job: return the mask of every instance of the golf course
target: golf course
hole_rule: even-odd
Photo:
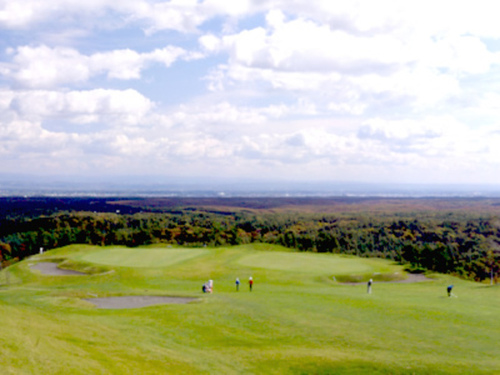
[[[374,374],[500,374],[500,290],[498,286],[462,280],[449,275],[431,274],[414,280],[402,267],[387,260],[340,255],[296,252],[276,245],[249,244],[231,247],[200,247],[196,248],[155,245],[133,248],[110,246],[71,245],[32,256],[0,272],[0,374]],[[202,293],[202,284],[213,279],[214,293]],[[368,294],[366,282],[373,278],[372,293]],[[447,297],[447,285],[454,285],[452,297]],[[61,269],[79,271],[68,274],[53,272]],[[253,291],[249,291],[249,277],[254,279]],[[237,292],[235,283],[236,277],[242,282]]]

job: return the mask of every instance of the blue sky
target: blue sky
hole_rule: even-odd
[[[262,180],[448,184],[500,184],[500,29],[493,1],[426,1],[366,0],[362,1],[302,0],[247,1],[243,0],[22,0],[0,0],[0,174],[51,175],[112,178],[118,176],[202,177]]]

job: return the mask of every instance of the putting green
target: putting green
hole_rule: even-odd
[[[271,252],[260,252],[242,257],[239,261],[240,264],[245,266],[261,268],[284,271],[312,273],[319,274],[335,274],[339,275],[354,274],[360,274],[372,272],[383,272],[398,271],[399,267],[387,265],[387,262],[379,262],[374,259],[365,259],[343,257],[327,254],[297,253]]]
[[[133,248],[115,248],[89,253],[78,259],[80,259],[87,262],[110,266],[131,267],[165,267],[206,254],[209,250],[201,249],[175,249],[161,248],[155,249]]]

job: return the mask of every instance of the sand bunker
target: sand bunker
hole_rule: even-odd
[[[185,304],[197,300],[197,298],[185,297],[150,296],[120,296],[118,297],[94,298],[84,299],[84,300],[92,303],[100,309],[129,309],[145,307],[154,305],[171,304]]]
[[[406,279],[397,280],[381,281],[374,281],[374,283],[412,283],[428,281],[433,281],[433,279],[427,277],[423,274],[408,274]],[[347,282],[341,283],[339,284],[348,285],[355,285],[366,284],[365,280],[362,282]]]
[[[47,275],[58,276],[79,275],[87,275],[84,273],[80,272],[71,270],[67,270],[58,268],[58,264],[53,262],[42,262],[30,266],[31,268],[32,269],[40,271],[42,274]]]

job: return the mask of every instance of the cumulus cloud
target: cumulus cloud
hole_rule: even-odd
[[[169,2],[151,3],[140,8],[139,12],[134,13],[131,17],[146,22],[147,26],[145,30],[148,34],[167,29],[175,30],[185,32],[195,32],[198,26],[208,19],[209,16],[200,11],[197,0],[173,0]]]
[[[0,160],[4,167],[2,172],[27,173],[38,173],[41,171],[49,171],[72,170],[70,168],[85,167],[85,161],[81,159],[82,155],[79,151],[79,144],[85,136],[79,136],[75,134],[48,131],[42,127],[41,123],[22,120],[14,120],[10,122],[0,121]],[[13,164],[13,155],[17,155]]]
[[[329,25],[332,28],[357,33],[389,33],[395,30],[411,33],[416,30],[425,34],[472,34],[484,37],[497,37],[499,30],[497,19],[491,9],[491,0],[478,0],[474,2],[458,2],[450,0],[422,0],[417,3],[394,0],[353,0],[348,2],[316,0],[302,1],[277,0],[261,1],[240,0],[236,1],[214,0],[160,0],[92,0],[88,1],[70,0],[25,0],[21,3],[7,0],[0,0],[0,25],[6,28],[24,28],[55,19],[63,23],[70,23],[84,19],[88,20],[113,16],[126,20],[114,26],[120,27],[134,23],[142,24],[147,32],[156,32],[162,30],[174,30],[187,33],[197,32],[200,25],[215,17],[224,17],[238,19],[260,13],[283,9],[288,13]],[[279,13],[274,12],[268,15],[268,23],[273,24],[280,21]]]
[[[50,88],[70,84],[80,84],[99,74],[106,74],[108,78],[120,79],[122,80],[137,79],[141,77],[141,73],[149,64],[158,63],[168,67],[181,57],[192,58],[192,54],[188,54],[183,48],[170,46],[147,53],[139,53],[129,49],[117,50],[89,55],[83,55],[73,48],[57,47],[53,48],[43,45],[36,47],[24,46],[9,50],[12,56],[12,62],[8,64],[3,64],[3,74],[22,86],[32,88]]]
[[[136,123],[153,108],[153,104],[150,100],[134,90],[112,90],[96,89],[85,91],[72,91],[66,92],[39,90],[25,91],[0,91],[0,106],[6,111],[11,111],[17,114],[19,118],[46,120],[59,117],[74,122],[86,123],[101,121],[105,119],[117,121],[121,123]]]
[[[363,7],[373,3],[365,10],[351,2],[346,6],[331,2],[331,7],[322,2],[311,1],[309,5],[301,8],[315,9],[317,14],[323,7],[328,9],[321,14],[334,18],[343,16],[347,20],[359,18],[362,13],[367,20],[377,20],[379,15],[381,24],[391,24],[393,27],[382,27],[375,24],[370,27],[376,30],[369,33],[361,33],[354,29],[341,27],[304,17],[304,10],[297,12],[294,18],[287,19],[282,11],[272,10],[266,15],[267,27],[258,27],[235,34],[222,37],[218,44],[212,34],[201,39],[202,43],[214,50],[222,46],[230,51],[232,59],[236,62],[250,66],[261,66],[284,70],[314,71],[333,70],[354,74],[369,71],[389,72],[399,65],[411,63],[424,59],[429,66],[442,67],[454,66],[457,71],[474,72],[484,69],[491,63],[493,54],[489,53],[484,44],[476,33],[471,35],[466,23],[461,30],[457,30],[452,34],[443,34],[433,29],[424,34],[418,31],[421,27],[419,18],[406,13],[414,7],[396,2],[398,6],[391,7],[372,2],[362,2]],[[399,10],[406,10],[405,14],[412,22],[406,22]],[[393,25],[390,21],[391,16],[401,21]],[[378,9],[371,13],[367,10],[372,7]],[[338,10],[344,8],[345,13]],[[423,5],[419,2],[418,9]]]
[[[21,3],[4,0],[0,2],[0,26],[15,29],[31,28],[38,24],[42,24],[52,19],[57,19],[64,24],[71,24],[83,20],[92,24],[95,18],[111,17],[114,15],[123,20],[107,27],[122,27],[128,24],[138,24],[143,26],[145,32],[149,34],[163,30],[174,30],[187,33],[196,32],[198,27],[210,18],[218,15],[233,16],[238,17],[251,9],[251,2],[247,0],[241,0],[229,2],[218,0],[210,0],[201,2],[196,0],[173,0],[167,1],[145,0],[92,0],[88,1],[70,0],[25,0]]]
[[[381,94],[399,101],[410,100],[414,102],[417,109],[428,108],[457,95],[460,90],[460,79],[468,75],[485,73],[500,62],[498,54],[489,50],[485,44],[477,35],[443,34],[433,29],[427,34],[407,30],[414,24],[392,23],[387,16],[393,13],[384,7],[384,12],[369,13],[372,24],[365,24],[353,14],[354,18],[330,8],[329,16],[344,16],[357,28],[335,26],[299,16],[288,19],[282,11],[274,10],[266,14],[267,25],[219,37],[209,34],[199,38],[200,45],[207,51],[214,53],[227,52],[229,56],[228,64],[222,65],[208,77],[213,89],[223,90],[235,84],[263,83],[280,90],[320,91],[322,96],[328,96],[332,99],[324,106],[330,110],[361,115],[370,105],[387,105],[386,101],[369,100]],[[308,9],[321,8],[318,3],[312,2]],[[364,29],[377,30],[364,34]],[[355,10],[349,6],[345,12]],[[364,103],[353,98],[363,98]],[[377,21],[378,13],[383,17]]]
[[[7,68],[4,74],[25,86],[30,87],[50,87],[70,82],[79,83],[88,80],[91,74],[85,57],[75,50],[70,48],[50,48],[46,46],[34,47],[23,46],[13,50],[8,50],[9,54],[13,55],[12,63],[7,65]]]
[[[406,63],[413,58],[409,46],[405,46],[402,40],[385,35],[359,36],[349,34],[344,31],[333,30],[327,25],[323,25],[307,20],[299,18],[285,22],[285,17],[282,12],[275,11],[268,14],[268,30],[260,27],[250,30],[246,30],[238,34],[222,37],[222,45],[229,50],[233,62],[248,66],[267,68],[285,71],[293,71],[324,72],[335,71],[350,74],[361,74],[367,71],[391,72],[395,65]]]
[[[176,171],[180,173],[251,173],[255,175],[353,179],[416,179],[412,174],[435,178],[449,174],[460,180],[459,168],[470,173],[500,165],[498,121],[500,94],[498,87],[500,55],[495,46],[500,36],[500,26],[488,1],[454,2],[450,0],[407,2],[397,0],[309,1],[271,0],[267,1],[181,0],[26,0],[19,2],[0,0],[0,27],[4,31],[6,51],[0,62],[0,164],[5,170],[9,157],[21,168],[29,168],[31,164],[56,171],[62,167],[107,171]],[[182,65],[193,59],[200,59],[188,66]]]
[[[358,136],[361,140],[365,140],[372,144],[376,144],[392,152],[403,154],[412,153],[420,158],[425,157],[433,158],[439,156],[451,162],[454,157],[456,162],[464,162],[468,159],[472,160],[478,156],[484,155],[487,151],[486,143],[491,145],[491,138],[485,142],[486,128],[480,131],[474,130],[450,116],[432,116],[416,120],[393,120],[375,119],[367,121],[358,131]]]
[[[49,22],[54,19],[58,19],[61,24],[71,24],[83,19],[93,19],[103,17],[110,12],[116,12],[119,14],[125,15],[149,6],[149,2],[140,0],[123,0],[119,2],[111,0],[91,0],[87,1],[69,0],[25,0],[21,3],[7,0],[0,0],[0,25],[6,28],[19,29],[28,28],[32,28],[41,23]]]
[[[14,2],[6,0],[0,1],[0,24],[5,27],[12,28],[22,27],[27,25],[37,19],[41,19],[45,17],[50,13],[42,2],[37,2],[33,1],[20,3],[21,2]]]

